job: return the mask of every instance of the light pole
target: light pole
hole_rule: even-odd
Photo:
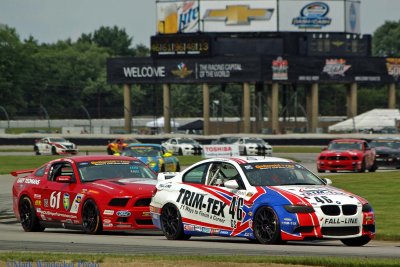
[[[81,105],[82,110],[83,109],[87,116],[89,121],[89,133],[92,133],[92,128],[91,117],[88,111],[85,107],[86,106]]]
[[[6,128],[10,128],[10,122],[8,114],[6,110],[3,106],[0,106],[0,108],[4,113],[8,123],[8,127]]]
[[[48,132],[50,132],[50,120],[49,115],[47,111],[43,105],[40,105],[40,109],[43,110],[44,114],[45,113],[46,118],[48,121]]]

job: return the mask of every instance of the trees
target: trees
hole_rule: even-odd
[[[400,56],[400,21],[394,22],[396,21],[387,21],[374,32],[372,41],[373,45],[373,54],[377,56]]]

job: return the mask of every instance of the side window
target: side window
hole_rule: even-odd
[[[209,185],[220,186],[224,186],[224,183],[230,180],[235,180],[238,184],[240,189],[244,189],[245,187],[240,175],[236,168],[233,165],[225,163],[214,163],[212,167],[211,166],[208,179],[208,183]]]
[[[64,163],[66,162],[62,163],[59,163],[53,164],[50,168],[48,179],[50,181],[56,181],[56,178],[59,176],[71,176],[75,181],[75,179],[72,167],[69,163]]]
[[[177,142],[174,138],[172,141],[171,139],[171,144],[177,144]]]
[[[194,168],[185,174],[182,181],[186,183],[193,183],[204,184],[209,164],[204,164]]]
[[[44,166],[42,167],[35,172],[34,175],[37,176],[43,176],[47,166]]]

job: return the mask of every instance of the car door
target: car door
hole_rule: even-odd
[[[244,203],[245,192],[244,188],[238,189],[230,189],[224,186],[223,179],[227,181],[232,177],[222,170],[228,164],[221,162],[212,162],[199,165],[190,170],[183,175],[182,180],[176,200],[179,209],[186,229],[193,229],[207,234],[211,234],[215,231],[225,231],[230,234],[243,219],[242,207]]]
[[[42,189],[43,204],[42,207],[42,219],[51,221],[67,223],[79,223],[78,214],[79,206],[83,197],[81,193],[77,194],[79,186],[77,182],[77,174],[70,162],[63,161],[61,162],[56,162],[51,165],[48,171],[48,176],[46,185]],[[59,176],[71,178],[68,182],[57,179]]]
[[[51,154],[51,147],[50,142],[48,138],[45,138],[41,139],[38,143],[38,149],[41,154]]]

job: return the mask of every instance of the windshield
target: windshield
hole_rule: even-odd
[[[160,148],[154,147],[150,147],[142,146],[140,147],[129,147],[124,150],[122,154],[122,155],[134,157],[161,157],[162,155],[162,150],[161,152]]]
[[[323,181],[306,169],[301,165],[296,163],[280,163],[272,163],[270,162],[266,163],[259,162],[261,163],[255,163],[242,165],[242,168],[249,182],[253,186],[268,186],[291,185],[324,185]]]
[[[141,179],[145,178],[152,179],[156,179],[155,173],[150,170],[146,165],[138,161],[121,160],[115,159],[117,160],[104,160],[94,161],[82,162],[78,164],[78,168],[81,178],[82,182],[87,182],[99,180],[105,180],[115,178],[136,178]]]
[[[190,139],[181,139],[177,141],[181,144],[197,144],[197,141]]]
[[[248,144],[264,144],[265,142],[261,139],[245,139],[245,143]]]
[[[362,143],[354,142],[331,142],[329,145],[328,150],[337,150],[341,151],[350,150],[362,150]]]
[[[67,142],[67,140],[63,138],[49,138],[50,143],[51,142],[55,142],[60,143]]]
[[[381,141],[373,141],[370,143],[371,147],[375,148],[376,147],[385,147],[395,149],[400,149],[400,141],[391,141],[383,140]]]

